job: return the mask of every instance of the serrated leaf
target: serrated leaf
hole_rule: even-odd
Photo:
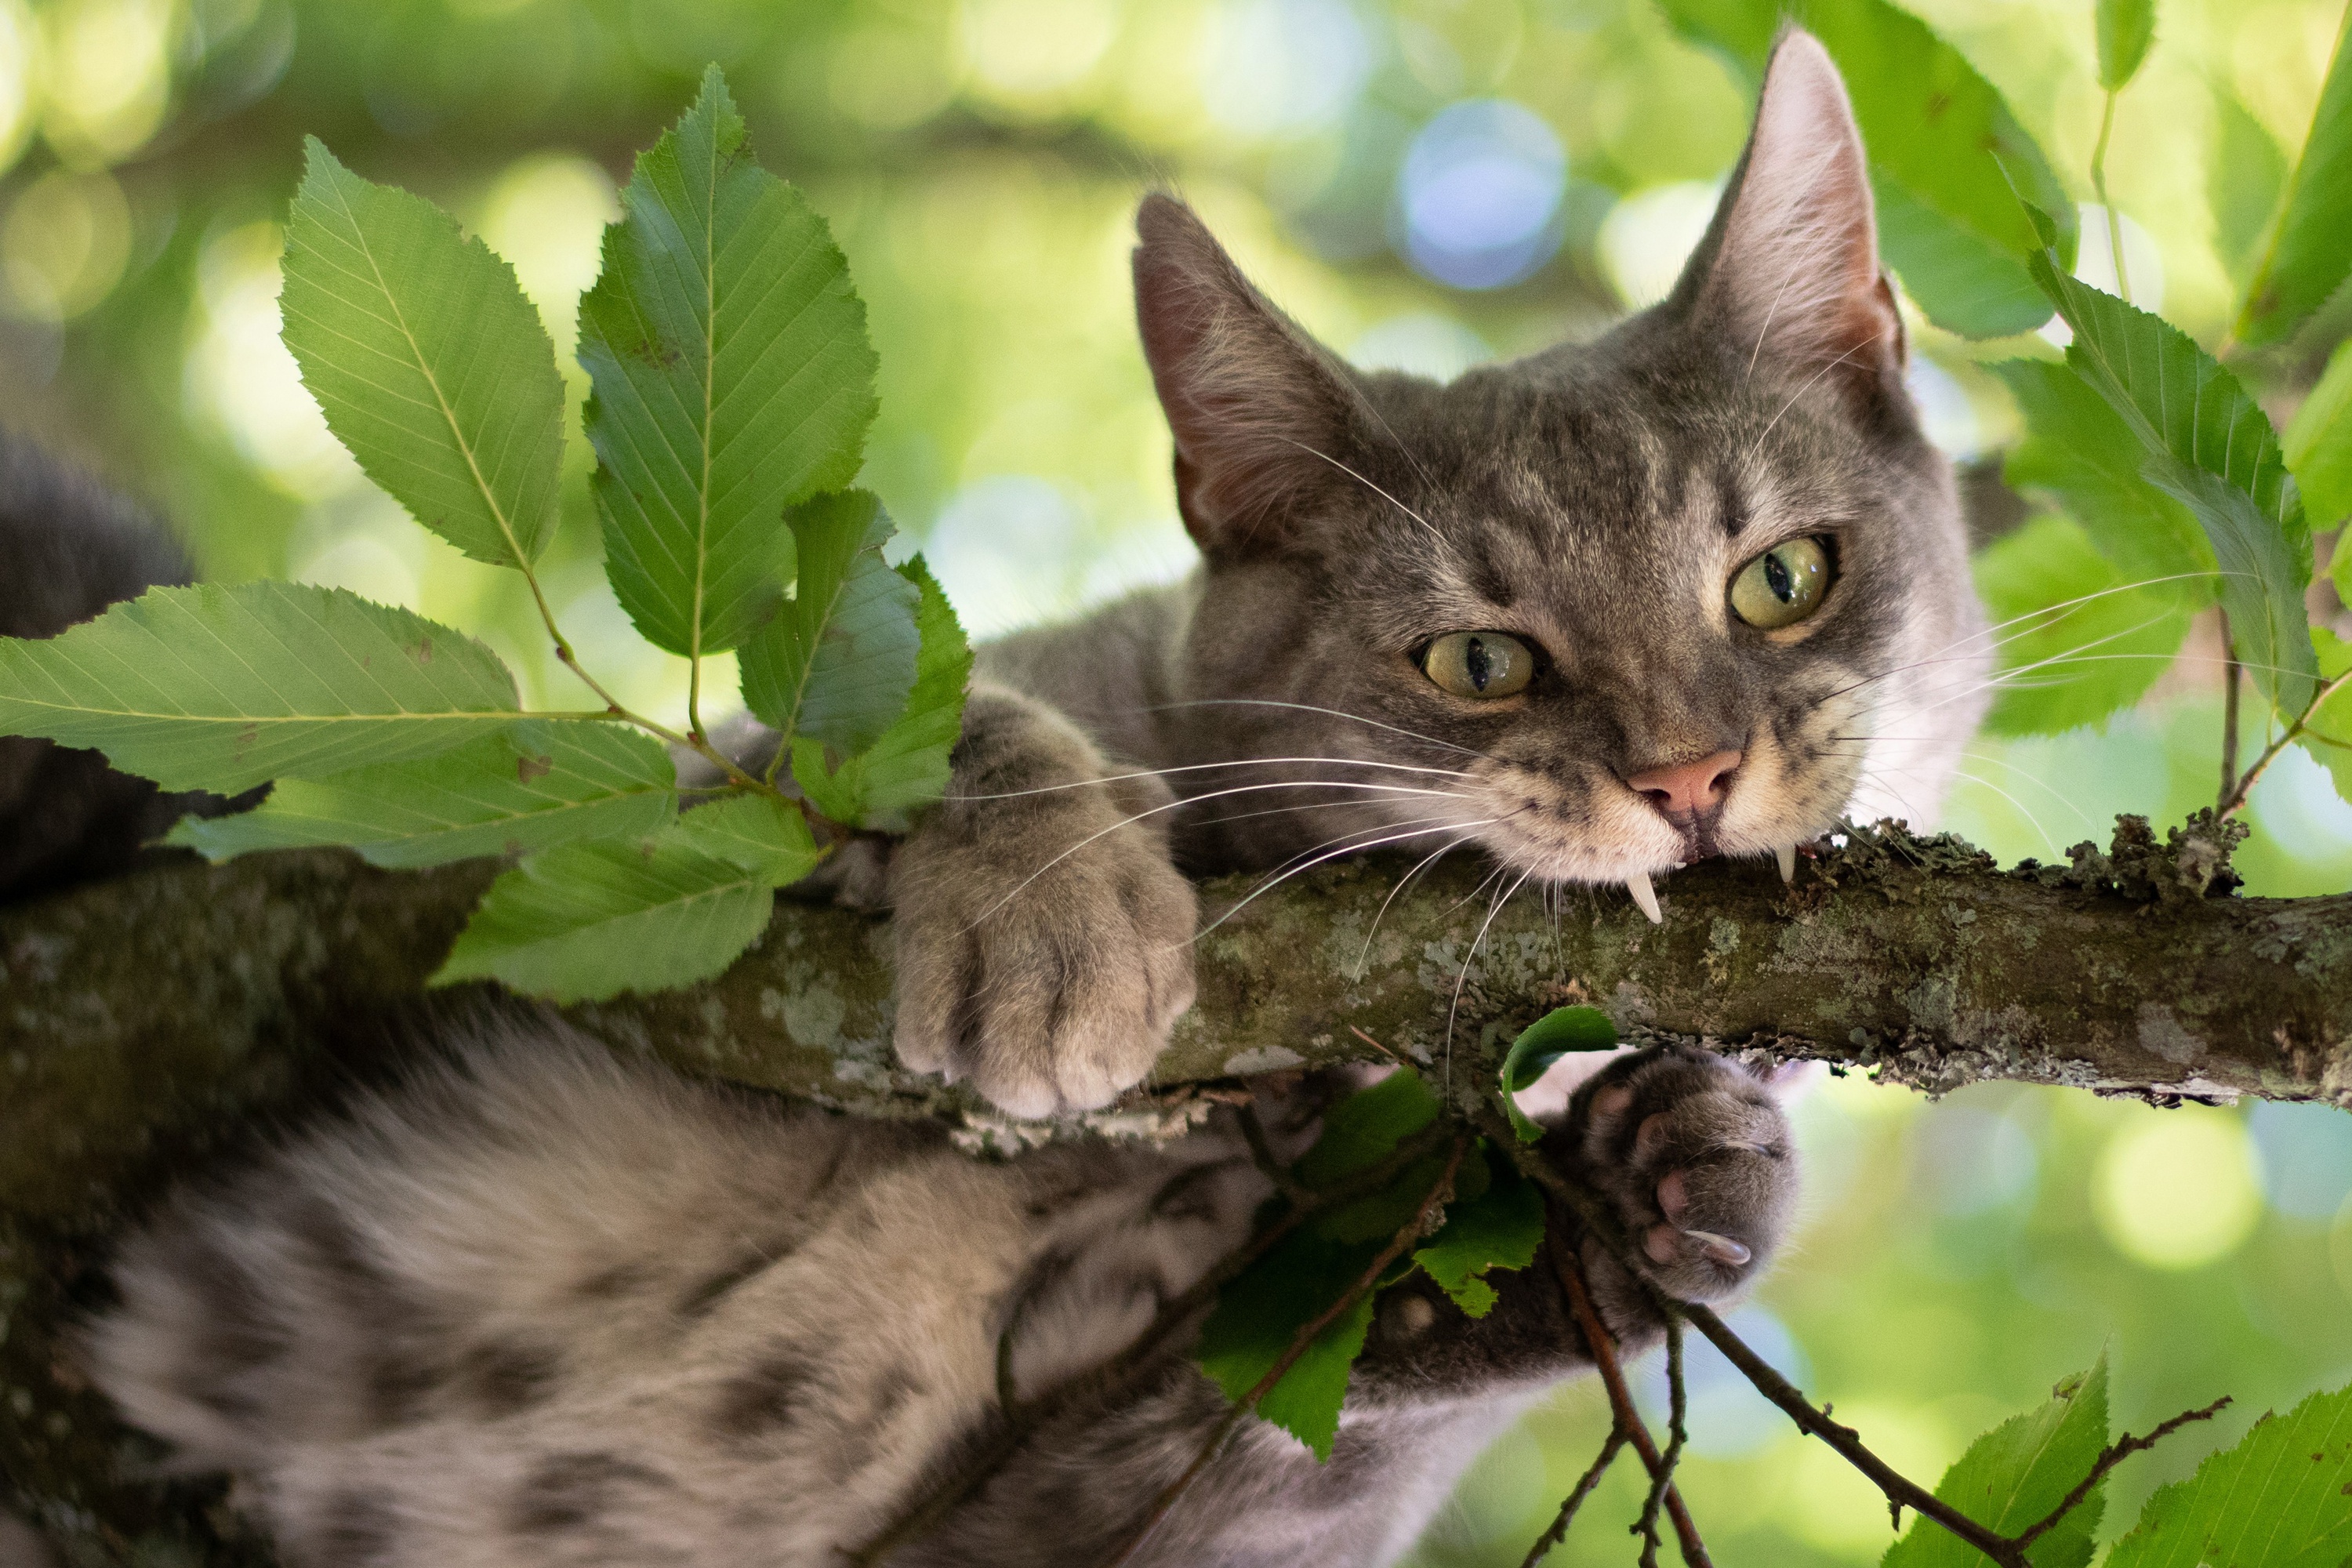
[[[915,584],[885,563],[881,551],[896,531],[871,492],[853,490],[814,498],[788,513],[799,564],[795,594],[740,650],[744,700],[757,717],[781,734],[847,754],[862,751],[877,740],[906,709],[918,671],[919,593]]]
[[[2328,771],[2340,797],[2352,802],[2352,683],[2337,689],[2315,710],[2299,743]],[[2352,644],[2322,626],[2312,628],[2319,674],[2323,680],[2335,680],[2352,668]]]
[[[2296,480],[2313,531],[2324,531],[2352,517],[2352,338],[2336,346],[2322,376],[2302,404],[2282,437],[2284,458]],[[2335,569],[2338,584],[2352,599],[2352,574],[2346,571],[2352,559],[2345,551],[2351,531],[2338,541]]]
[[[509,266],[424,198],[360,178],[314,138],[306,138],[306,174],[291,205],[285,252],[281,334],[332,430],[372,479],[400,501],[416,520],[477,560],[517,567],[535,561],[555,531],[563,394],[550,339]]]
[[[1386,1158],[1402,1140],[1428,1126],[1437,1117],[1438,1101],[1416,1072],[1400,1068],[1377,1083],[1352,1094],[1325,1113],[1318,1141],[1297,1163],[1297,1178],[1309,1187],[1325,1188]]]
[[[568,1003],[680,987],[721,973],[764,930],[772,910],[773,889],[814,867],[814,852],[795,872],[786,832],[776,830],[775,803],[764,797],[746,797],[709,806],[642,842],[590,841],[565,845],[530,857],[493,882],[432,984],[495,978],[517,992]]]
[[[46,641],[0,639],[0,733],[38,736],[104,752],[116,766],[176,789],[235,794],[273,778],[312,778],[437,753],[505,728],[517,718],[513,679],[495,655],[478,642],[406,611],[372,604],[346,591],[259,580],[240,584],[157,588]]]
[[[625,218],[605,232],[603,276],[582,302],[580,358],[593,384],[585,426],[600,463],[593,485],[615,594],[641,632],[662,647],[691,657],[734,648],[768,617],[793,570],[783,509],[853,479],[876,405],[864,310],[827,226],[799,192],[759,167],[719,71],[709,68],[694,108],[640,158],[623,197]]]
[[[2147,483],[2139,473],[2146,448],[2101,395],[2069,366],[2055,362],[2017,359],[1996,363],[1990,367],[2009,387],[2025,421],[2025,436],[2004,459],[2004,477],[2016,489],[2047,495],[2082,529],[2092,545],[2119,570],[2121,583],[2141,584],[2193,609],[2212,603],[2219,588],[2213,551],[2196,518],[2179,501]]]
[[[1507,1055],[1500,1072],[1505,1108],[1518,1138],[1525,1142],[1539,1142],[1544,1131],[1520,1111],[1512,1097],[1532,1085],[1565,1054],[1614,1048],[1620,1037],[1608,1015],[1590,1006],[1570,1005],[1552,1010],[1520,1032]]]
[[[2307,136],[2262,260],[2249,286],[2233,335],[2252,347],[2284,342],[2352,274],[2352,10],[2341,21],[2332,60]]]
[[[2100,87],[2110,92],[2120,90],[2134,78],[2144,60],[2154,37],[2156,18],[2155,0],[2097,0],[2095,23]]]
[[[2208,173],[2207,195],[2214,223],[2216,250],[2235,286],[2243,287],[2260,258],[2258,247],[2278,206],[2289,172],[2286,155],[2265,127],[2249,112],[2235,93],[2218,84],[2213,90],[2217,134]]]
[[[2232,640],[2247,670],[2276,708],[2292,714],[2310,699],[2312,666],[2302,595],[2311,569],[2311,542],[2297,493],[2268,418],[2232,375],[2171,324],[2074,279],[2060,268],[2055,253],[2044,248],[2030,259],[2035,279],[2074,331],[2066,361],[2109,405],[2143,446],[2141,477],[2185,504],[2208,536],[2220,571],[2219,598],[2230,616]]]
[[[916,678],[903,710],[870,748],[829,767],[824,744],[804,741],[795,742],[792,761],[793,775],[807,798],[831,821],[888,832],[903,832],[910,826],[910,813],[940,798],[950,777],[950,755],[961,734],[962,711],[973,662],[970,645],[943,591],[918,558],[895,569],[918,591]]]
[[[2001,336],[2030,330],[2047,319],[2047,306],[2034,299],[2021,259],[2036,239],[2011,191],[2063,215],[2062,249],[2072,255],[2074,216],[2063,183],[1997,91],[1960,54],[1916,16],[1884,0],[1661,0],[1671,23],[1684,35],[1723,52],[1755,83],[1784,16],[1818,36],[1842,71],[1869,155],[1885,258],[1921,309],[1938,325],[1970,337]]]
[[[1493,1268],[1521,1269],[1532,1263],[1545,1233],[1546,1215],[1541,1194],[1506,1161],[1489,1155],[1475,1163],[1487,1167],[1490,1180],[1485,1192],[1448,1205],[1444,1224],[1429,1244],[1412,1253],[1412,1258],[1471,1318],[1484,1317],[1495,1303],[1496,1295],[1483,1277]]]
[[[2150,1497],[2137,1524],[2109,1552],[2104,1568],[2198,1568],[2204,1563],[2236,1568],[2338,1568],[2352,1557],[2352,1388],[2311,1395],[2285,1415],[2265,1415],[2233,1447],[2208,1458],[2190,1479],[2160,1488]]]
[[[1975,1521],[2011,1536],[2044,1518],[2087,1475],[2108,1441],[2107,1369],[2104,1355],[2089,1373],[2061,1384],[2049,1403],[2033,1412],[2011,1418],[1978,1438],[1946,1473],[1934,1494]],[[1932,1521],[1914,1515],[1910,1530],[1885,1552],[1881,1568],[1982,1568],[1983,1555]],[[2094,1533],[2104,1507],[2103,1484],[2028,1551],[2028,1561],[2037,1568],[2084,1568],[2092,1556]]]
[[[2093,546],[2087,531],[2069,518],[2045,514],[1989,545],[1973,562],[1977,587],[1997,628],[1997,654],[2003,681],[1986,728],[2002,735],[2053,733],[2096,722],[2137,702],[2168,667],[2187,636],[2191,617],[2180,596],[2155,588],[2137,588]]]
[[[1202,1326],[1194,1352],[1198,1363],[1231,1401],[1239,1402],[1272,1370],[1304,1328],[1340,1300],[1381,1251],[1377,1244],[1345,1247],[1302,1231],[1287,1238],[1220,1291],[1217,1305]],[[1297,1436],[1320,1460],[1328,1459],[1346,1392],[1349,1370],[1362,1347],[1373,1313],[1370,1293],[1322,1332],[1292,1367],[1257,1403],[1257,1414]]]
[[[747,795],[722,801],[685,813],[676,831],[681,840],[704,852],[771,878],[775,887],[786,886],[808,874],[824,857],[801,810],[793,804],[766,795]]]
[[[364,768],[316,780],[281,779],[260,808],[236,816],[184,818],[165,839],[219,862],[257,849],[348,845],[373,866],[419,868],[476,857],[533,851],[583,838],[641,839],[665,826],[674,812],[677,783],[669,753],[649,736],[601,721],[524,721],[433,757]]]
[[[2250,495],[2211,472],[2158,452],[2147,457],[2145,476],[2185,503],[2207,529],[2221,568],[2221,601],[2230,618],[2231,645],[2250,677],[2279,712],[2299,716],[2316,692],[2316,671],[2303,593],[2310,579],[2309,536],[2284,537]]]

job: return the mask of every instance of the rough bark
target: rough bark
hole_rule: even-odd
[[[1593,1001],[1633,1034],[1670,1033],[1776,1058],[1821,1058],[1936,1091],[1993,1077],[2149,1095],[2352,1100],[2352,897],[2276,901],[2227,897],[2229,829],[2195,826],[2163,847],[2126,818],[2109,854],[2079,849],[2071,867],[2002,870],[1957,841],[1860,831],[1781,884],[1769,866],[1702,865],[1662,883],[1665,923],[1653,927],[1617,892],[1524,895],[1494,908],[1477,868],[1446,869],[1396,891],[1402,861],[1326,866],[1251,900],[1255,880],[1231,878],[1203,890],[1212,914],[1240,905],[1199,942],[1201,994],[1148,1090],[1093,1122],[1104,1131],[1181,1123],[1204,1082],[1375,1056],[1356,1029],[1394,1050],[1475,1070],[1494,1042],[1562,1001]],[[264,1129],[378,1073],[422,1025],[509,1003],[424,987],[493,867],[393,874],[320,852],[257,857],[219,868],[180,861],[0,914],[0,1473],[96,1561],[131,1561],[142,1535],[217,1563],[254,1559],[217,1542],[194,1491],[120,1482],[125,1437],[74,1374],[64,1326],[90,1300],[104,1238],[173,1175],[203,1168]],[[898,1071],[888,1056],[888,931],[880,920],[787,903],[755,949],[719,980],[684,992],[569,1010],[574,1022],[627,1053],[870,1114],[959,1117],[976,1143],[1026,1137],[953,1090]]]

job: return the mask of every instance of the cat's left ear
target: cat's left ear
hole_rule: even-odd
[[[1245,558],[1281,551],[1301,521],[1336,486],[1353,398],[1347,370],[1254,288],[1192,210],[1171,196],[1155,193],[1139,209],[1133,267],[1138,320],[1145,354],[1175,442],[1174,466],[1180,511],[1195,542],[1212,560]]]
[[[1736,346],[1743,361],[1801,382],[1817,379],[1864,402],[1899,395],[1906,346],[1901,317],[1876,249],[1874,205],[1864,150],[1842,79],[1827,51],[1810,33],[1790,27],[1780,37],[1768,65],[1750,141],[1707,233],[1675,293],[1692,318]]]

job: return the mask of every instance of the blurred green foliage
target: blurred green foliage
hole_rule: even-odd
[[[728,68],[764,163],[801,184],[833,224],[869,307],[883,404],[862,478],[917,540],[975,634],[1059,613],[1189,565],[1167,481],[1168,442],[1132,340],[1124,253],[1134,197],[1154,180],[1181,187],[1281,302],[1358,361],[1444,373],[1581,333],[1663,292],[1739,146],[1750,89],[1723,59],[1685,42],[1648,0],[0,0],[0,417],[99,468],[170,513],[213,578],[290,574],[483,628],[538,701],[557,694],[521,584],[415,529],[331,439],[277,337],[278,255],[306,132],[361,173],[438,200],[509,259],[563,351],[630,153],[677,113],[706,61]],[[1982,1087],[1935,1106],[1846,1079],[1800,1101],[1815,1207],[1797,1251],[1738,1324],[1910,1472],[1931,1480],[1979,1430],[2045,1399],[2053,1379],[2110,1353],[2116,1423],[2133,1429],[2227,1391],[2240,1405],[2116,1477],[2105,1533],[2262,1410],[2352,1377],[2352,1125],[2305,1108],[2158,1110],[2057,1090]],[[2117,111],[2105,172],[2135,298],[2210,345],[2222,342],[2319,98],[2343,0],[2171,0]],[[2053,856],[2126,809],[2173,821],[2216,794],[2221,651],[2209,612],[2126,711],[2069,733],[1980,739],[1944,824],[2005,856]],[[1892,1538],[1883,1505],[1832,1456],[1703,1373],[1686,1490],[1725,1563],[1873,1562]],[[1914,0],[1910,5],[1994,85],[2078,199],[2104,108],[2092,0]],[[1531,1418],[1482,1463],[1421,1553],[1430,1566],[1514,1563],[1604,1431],[1597,1390],[1579,1386]],[[2318,762],[2291,748],[2253,793],[2244,868],[2258,893],[2352,888],[2352,813]],[[2035,337],[1964,344],[1913,314],[1914,387],[1935,438],[1964,463],[1993,460],[2020,436],[2018,405],[1983,362],[2052,350]],[[566,628],[600,650],[634,647],[598,563],[577,374],[569,371],[562,521],[543,574]],[[2264,350],[2249,375],[2283,426],[2347,327],[2341,296],[2294,342]],[[1622,1562],[1639,1494],[1622,1464],[1553,1563]],[[625,701],[674,710],[684,696],[684,661],[648,652],[614,683]],[[2105,213],[2083,214],[2082,275],[2111,286]],[[2352,634],[2326,583],[2312,590],[2314,624]],[[1992,554],[1987,584],[2010,593],[2016,558]]]

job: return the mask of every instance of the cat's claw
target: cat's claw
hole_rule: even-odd
[[[1646,872],[1636,871],[1626,877],[1625,887],[1637,906],[1653,924],[1663,924],[1663,914],[1651,879]]]

